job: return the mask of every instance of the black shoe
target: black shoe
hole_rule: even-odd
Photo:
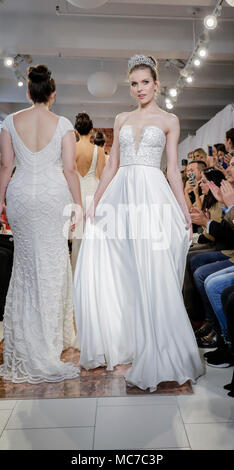
[[[207,359],[207,365],[212,366],[210,367],[224,368],[229,367],[234,364],[233,358],[231,354],[226,350],[219,348],[211,353],[210,353]]]
[[[214,351],[210,351],[203,354],[204,358],[209,359],[207,358],[212,358],[212,355],[219,352],[220,354],[221,350],[223,352],[229,352],[229,350],[227,344],[226,344],[221,336],[218,336],[217,339],[217,344],[218,348]]]
[[[218,344],[218,341],[217,336],[213,330],[212,330],[210,334],[202,338],[197,338],[197,343],[199,348],[217,348]]]
[[[227,396],[234,397],[234,373],[233,371],[232,381],[231,383],[224,386],[224,389],[229,390],[231,391],[227,394],[229,395]]]
[[[207,322],[203,324],[199,329],[195,331],[195,336],[197,339],[200,338],[207,336],[212,330],[212,326],[210,322]]]
[[[232,387],[232,384],[231,383],[226,385],[223,387],[225,390],[231,391]]]

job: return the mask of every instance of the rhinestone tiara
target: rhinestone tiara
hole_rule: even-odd
[[[128,70],[131,70],[134,66],[139,65],[145,65],[155,69],[155,65],[154,61],[150,58],[144,55],[135,55],[131,57],[128,62]]]

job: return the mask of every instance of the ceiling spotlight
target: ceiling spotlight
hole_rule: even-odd
[[[17,87],[22,87],[24,84],[22,80],[19,80],[17,84],[19,86]]]
[[[165,100],[166,105],[167,103],[171,103],[171,102],[170,98],[166,97]]]
[[[169,91],[170,96],[172,97],[176,97],[177,95],[177,90],[175,88],[171,88]]]
[[[203,48],[202,47],[199,51],[199,55],[202,59],[203,58],[207,56],[207,49]]]
[[[212,15],[207,15],[209,16],[206,16],[204,20],[204,24],[206,28],[211,30],[216,28],[217,24],[217,20],[216,16]]]
[[[190,75],[189,74],[186,78],[187,83],[192,83],[193,79],[194,78]]]
[[[4,66],[8,67],[12,67],[14,63],[14,59],[11,57],[5,57],[4,60]]]
[[[193,63],[194,63],[195,66],[198,67],[201,65],[201,61],[197,58],[195,58]]]
[[[173,108],[173,104],[171,102],[167,102],[166,105],[167,109],[172,109]]]

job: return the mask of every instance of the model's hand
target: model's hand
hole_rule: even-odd
[[[71,231],[74,231],[83,219],[83,211],[82,207],[77,204],[75,204],[74,207],[74,216],[72,220],[70,228],[71,228]]]
[[[221,189],[220,189],[223,200],[225,205],[228,207],[234,204],[234,189],[230,182],[225,180],[222,180],[221,185]]]
[[[184,214],[185,216],[186,224],[185,228],[186,230],[190,230],[190,240],[192,240],[193,232],[192,226],[192,222],[191,217],[189,213]]]
[[[87,212],[85,217],[87,222],[88,217],[89,219],[90,217],[90,222],[93,223],[96,209],[96,205],[94,201],[94,199],[93,199],[91,204]]]

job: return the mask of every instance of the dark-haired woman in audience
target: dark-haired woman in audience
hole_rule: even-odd
[[[6,193],[7,217],[11,227],[14,239],[14,258],[11,279],[7,296],[4,314],[4,364],[0,366],[0,376],[15,383],[27,382],[35,384],[41,382],[57,382],[78,377],[80,371],[72,362],[66,363],[60,360],[62,351],[73,345],[75,336],[73,320],[72,276],[66,236],[64,236],[64,208],[72,202],[72,196],[77,209],[73,229],[82,218],[80,187],[75,164],[75,140],[74,129],[69,120],[64,117],[56,115],[49,110],[55,98],[55,83],[48,68],[43,65],[29,67],[27,72],[28,82],[28,98],[32,102],[32,106],[7,117],[3,123],[3,129],[1,134],[2,162],[0,173],[0,214]],[[14,159],[16,160],[16,171],[10,181]]]
[[[83,112],[77,115],[76,118],[75,127],[79,140],[76,144],[76,160],[77,170],[80,182],[82,202],[84,213],[86,212],[86,208],[89,207],[92,198],[98,186],[100,177],[105,166],[105,154],[103,149],[91,143],[90,140],[93,130],[93,124],[91,119],[87,113]],[[72,238],[72,269],[74,274],[75,268],[83,233],[83,227],[79,226],[73,233]]]

